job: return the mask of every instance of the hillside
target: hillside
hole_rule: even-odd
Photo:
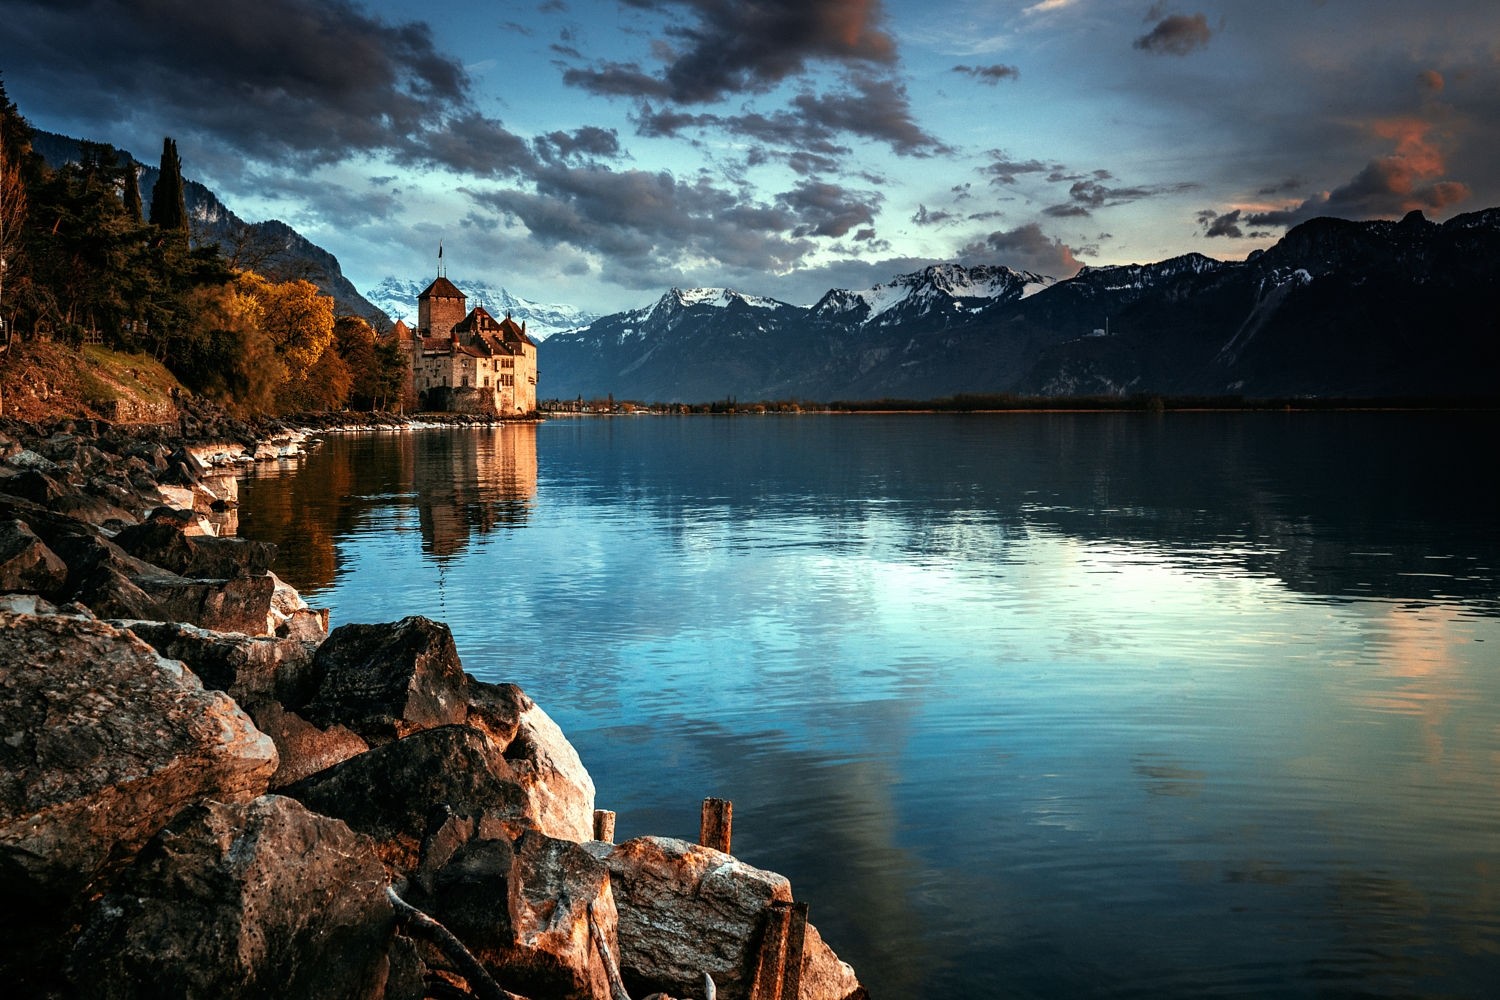
[[[332,298],[338,314],[361,316],[382,332],[392,323],[383,311],[364,297],[343,273],[336,257],[279,220],[247,223],[224,205],[210,189],[198,182],[184,179],[184,194],[196,244],[218,243],[224,256],[253,269],[274,280],[307,279]],[[36,129],[31,140],[34,149],[52,168],[80,158],[81,141],[77,139]],[[156,167],[143,164],[129,151],[116,148],[114,152],[121,163],[137,163],[142,204],[149,205],[159,171]]]
[[[39,422],[65,417],[102,419],[122,423],[175,421],[177,414],[175,396],[183,390],[171,373],[156,360],[141,354],[124,354],[94,344],[75,349],[44,341],[18,341],[0,356],[0,418]]]

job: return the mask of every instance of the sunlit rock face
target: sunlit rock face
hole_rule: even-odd
[[[436,874],[433,908],[437,917],[465,941],[476,956],[509,988],[527,995],[582,1000],[610,996],[605,967],[589,931],[590,913],[612,954],[619,954],[615,907],[608,868],[580,845],[528,830],[515,839],[495,838],[473,840],[454,853]]]
[[[644,992],[660,990],[675,995],[693,995],[701,991],[703,973],[712,976],[719,996],[728,1000],[750,1000],[758,977],[766,977],[760,952],[773,905],[792,903],[791,883],[779,874],[758,869],[721,852],[673,838],[641,837],[613,848],[605,856],[616,890],[622,968],[630,982]],[[864,995],[854,971],[828,948],[811,924],[806,927],[800,996],[805,1000],[843,1000]]]
[[[263,793],[279,760],[273,743],[225,693],[205,690],[197,678],[176,661],[164,659],[129,632],[106,623],[78,617],[0,614],[0,811],[0,893],[19,904],[0,908],[0,931],[10,942],[34,940],[40,948],[53,939],[84,888],[116,859],[128,856],[186,805],[202,799],[240,803]],[[3,951],[24,961],[33,958],[24,946]]]

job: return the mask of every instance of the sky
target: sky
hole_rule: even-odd
[[[176,139],[185,176],[206,184],[246,221],[279,218],[334,254],[356,287],[435,275],[440,243],[450,275],[502,286],[520,297],[605,313],[646,304],[670,287],[723,286],[805,305],[831,287],[862,289],[937,261],[1003,265],[1062,278],[1082,267],[1154,261],[1192,252],[1239,260],[1309,217],[1396,218],[1415,208],[1435,220],[1500,204],[1500,5],[1491,0],[724,0],[545,0],[521,3],[438,0],[0,0],[0,80],[34,127],[118,145],[155,166],[165,135]]]

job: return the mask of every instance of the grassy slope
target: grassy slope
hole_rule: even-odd
[[[120,353],[93,344],[76,349],[54,343],[22,342],[14,344],[0,359],[0,416],[40,422],[61,417],[112,417],[112,404],[120,400],[135,400],[147,404],[171,404],[173,389],[181,386],[162,364],[145,355]]]

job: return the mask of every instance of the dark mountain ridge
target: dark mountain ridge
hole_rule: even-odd
[[[604,396],[649,400],[934,398],[966,393],[1011,393],[1046,396],[1161,394],[1268,397],[1493,397],[1500,350],[1500,209],[1486,209],[1436,224],[1416,212],[1399,221],[1356,222],[1322,217],[1296,226],[1277,244],[1242,261],[1221,261],[1195,253],[1149,264],[1089,267],[1062,282],[1005,268],[936,265],[862,292],[834,289],[808,308],[723,291],[716,297],[674,289],[652,307],[614,315],[548,340],[540,358],[548,397]]]

